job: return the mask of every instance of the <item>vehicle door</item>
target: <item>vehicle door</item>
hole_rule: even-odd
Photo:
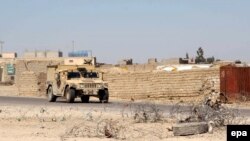
[[[53,92],[55,95],[62,96],[63,94],[64,86],[67,79],[66,77],[66,73],[64,72],[58,72],[60,73],[56,73],[55,76],[55,81],[53,87]]]

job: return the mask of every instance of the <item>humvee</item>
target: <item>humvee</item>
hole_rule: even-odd
[[[75,98],[80,97],[82,102],[84,103],[88,103],[89,101],[90,96],[96,97],[99,98],[100,102],[105,103],[107,103],[109,99],[108,84],[102,80],[102,73],[97,71],[96,72],[94,68],[86,68],[86,66],[82,66],[62,65],[55,65],[53,66],[48,66],[47,69],[47,84],[46,82],[47,89],[47,93],[48,101],[51,102],[55,102],[57,98],[57,97],[61,97],[65,98],[68,103],[73,103],[75,100]]]

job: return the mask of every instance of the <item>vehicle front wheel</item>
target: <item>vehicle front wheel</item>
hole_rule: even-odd
[[[89,103],[89,98],[91,97],[87,96],[82,96],[81,99],[82,103]]]
[[[66,99],[67,103],[73,103],[75,99],[75,89],[73,89],[67,88],[66,93]]]
[[[108,103],[109,98],[109,94],[108,90],[103,90],[99,92],[99,99],[101,103]]]
[[[55,102],[57,98],[58,97],[53,94],[53,90],[51,86],[49,86],[47,93],[48,101],[51,102]]]

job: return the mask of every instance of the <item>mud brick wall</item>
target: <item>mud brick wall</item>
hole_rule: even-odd
[[[21,80],[18,80],[22,78],[20,76],[22,72],[27,71],[33,71],[35,74],[46,73],[47,69],[47,66],[50,65],[62,63],[62,61],[58,60],[59,61],[55,60],[17,60],[16,63],[16,83],[17,83]]]
[[[219,91],[219,68],[212,68],[214,69],[192,70],[188,71],[172,72],[147,72],[137,73],[115,74],[104,74],[104,78],[109,84],[110,96],[113,97],[128,99],[132,98],[137,99],[149,99],[147,98],[157,99],[173,97],[193,97],[197,96],[202,95],[206,87],[211,87],[217,91]]]
[[[38,84],[37,86],[38,81],[37,77],[35,73],[31,71],[25,71],[20,74],[20,75],[22,83],[21,83],[18,85],[19,95],[32,96],[36,96],[39,88]]]
[[[46,91],[46,85],[47,77],[47,73],[41,72],[41,74],[40,72],[38,76],[36,76],[38,81],[37,82],[38,87],[39,85],[38,89],[38,93],[36,93],[40,96],[44,95]]]
[[[64,62],[61,60],[29,60],[25,59],[27,60],[17,60],[16,63],[16,77],[15,81],[17,88],[18,86],[19,94],[22,95],[27,95],[40,96],[45,95],[45,90],[47,75],[47,66],[50,65],[58,64]]]

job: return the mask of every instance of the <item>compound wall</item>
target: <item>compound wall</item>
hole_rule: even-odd
[[[166,99],[178,97],[195,97],[203,94],[207,91],[214,89],[218,92],[220,87],[219,78],[219,68],[215,68],[195,70],[174,72],[142,72],[138,70],[133,68],[133,72],[120,74],[118,73],[106,73],[103,75],[104,79],[109,83],[110,96],[119,98],[128,99]],[[63,60],[20,60],[20,59],[16,61],[16,77],[15,81],[20,95],[27,95],[40,96],[45,95],[45,88],[47,65],[59,64],[63,63]],[[143,69],[148,68],[143,66],[139,66]],[[153,66],[148,69],[150,70],[155,67]]]
[[[158,99],[174,97],[193,97],[201,95],[205,93],[205,91],[213,89],[219,91],[220,84],[219,81],[219,68],[213,68],[209,69],[193,70],[188,71],[172,72],[151,72],[137,73],[115,74],[104,74],[104,79],[109,82],[110,96],[120,98],[129,99],[133,98],[134,99]]]

